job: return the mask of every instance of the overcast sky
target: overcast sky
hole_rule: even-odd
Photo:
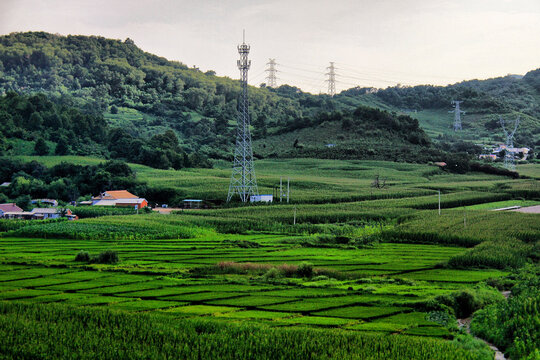
[[[287,83],[315,93],[326,92],[325,73],[330,61],[336,62],[339,91],[356,85],[382,87],[400,83],[404,85],[453,83],[466,79],[481,79],[510,74],[521,74],[540,67],[540,0],[229,0],[225,1],[211,0],[117,0],[0,0],[0,34],[22,31],[45,31],[53,33],[95,35],[118,39],[130,38],[145,51],[206,70],[214,70],[220,75],[238,78],[236,45],[242,41],[242,29],[246,29],[246,42],[251,45],[251,59],[250,84],[265,82],[265,67],[269,58],[277,58],[279,84]]]

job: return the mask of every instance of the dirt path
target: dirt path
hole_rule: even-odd
[[[540,214],[540,205],[535,205],[537,206],[531,206],[519,208],[520,209],[510,210],[512,211],[524,213],[531,213]]]
[[[494,358],[494,360],[510,360],[505,357],[505,356],[497,347],[481,338],[476,337],[474,338],[482,341],[488,345],[495,353]],[[470,334],[470,329],[471,317],[463,319],[457,319],[458,324],[459,328],[465,328],[466,332]],[[507,294],[502,294],[506,297],[507,297]]]

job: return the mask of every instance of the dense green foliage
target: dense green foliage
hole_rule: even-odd
[[[6,141],[16,139],[30,141],[35,141],[34,150],[35,155],[47,155],[53,152],[57,155],[77,154],[82,155],[94,155],[107,157],[118,158],[159,168],[210,167],[207,159],[199,155],[188,155],[181,148],[176,134],[171,130],[155,135],[149,139],[143,139],[136,137],[121,129],[109,127],[101,114],[86,114],[79,110],[52,102],[43,94],[29,96],[21,95],[10,91],[4,96],[0,97],[0,140]],[[48,146],[45,139],[57,144],[54,150]],[[12,153],[13,145],[6,145],[4,150],[8,153]]]
[[[475,313],[471,326],[473,333],[484,338],[502,348],[513,359],[537,359],[540,355],[540,285],[539,281],[540,273],[538,265],[526,267],[517,274],[516,283],[512,289],[511,295],[507,300],[488,307]]]
[[[47,130],[55,118],[61,118],[61,131],[51,135],[45,130],[45,139],[56,143],[56,154],[67,153],[105,155],[162,168],[209,167],[206,157],[230,159],[240,84],[228,78],[217,77],[213,72],[203,73],[196,69],[143,52],[130,41],[109,40],[99,37],[61,36],[39,32],[35,33],[14,33],[0,38],[0,91],[42,92],[58,104],[53,111],[28,107],[24,114],[5,115],[18,118],[18,137],[38,142],[37,128]],[[257,156],[300,156],[305,157],[382,159],[423,162],[442,158],[440,152],[434,149],[416,121],[409,116],[372,109],[362,105],[378,105],[366,91],[347,91],[333,98],[323,95],[311,95],[285,84],[277,89],[265,88],[250,88],[250,108],[254,139],[265,139],[268,149],[262,143],[256,150]],[[103,113],[108,123],[118,129],[107,131],[103,125],[99,132],[91,132],[83,125],[74,132],[73,125],[81,117],[98,119],[97,123],[104,124]],[[285,137],[288,143],[284,146],[278,143]],[[335,142],[337,147],[329,149],[325,146]],[[181,141],[168,141],[176,135]],[[49,101],[41,95],[41,104]],[[395,110],[396,106],[382,108]]]
[[[149,187],[145,181],[138,180],[136,174],[127,163],[118,160],[102,162],[97,165],[76,165],[65,162],[49,167],[35,161],[25,162],[4,157],[0,159],[0,182],[6,181],[11,182],[11,186],[0,188],[0,197],[11,198],[24,208],[28,208],[32,205],[28,202],[28,198],[51,198],[67,202],[74,201],[82,197],[95,196],[106,190],[125,189],[141,197],[145,197],[152,201],[178,203],[183,195],[181,191],[165,188]],[[128,209],[116,209],[82,208],[71,208],[74,213],[82,217],[93,217],[103,215],[134,213]]]
[[[70,356],[84,359],[99,358],[131,359],[135,357],[148,359],[169,358],[196,359],[233,359],[246,358],[269,359],[297,359],[301,358],[320,359],[356,359],[368,357],[372,359],[456,359],[482,359],[482,357],[455,344],[441,341],[389,336],[385,337],[358,334],[301,329],[272,328],[218,324],[205,321],[181,320],[162,316],[136,315],[93,309],[77,309],[58,306],[0,304],[0,332],[4,340],[0,346],[1,352],[6,358],[35,357],[45,354],[54,358],[63,357],[68,352]],[[41,346],[35,346],[38,341]]]

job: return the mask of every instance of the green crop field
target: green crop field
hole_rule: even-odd
[[[417,350],[432,358],[483,358],[490,353],[483,345],[456,330],[454,316],[470,316],[473,311],[502,299],[498,290],[487,285],[502,282],[515,269],[534,261],[540,232],[539,214],[488,211],[494,207],[511,204],[533,205],[539,202],[532,179],[509,179],[493,175],[451,175],[433,166],[370,161],[301,160],[265,160],[256,163],[262,192],[270,192],[282,176],[292,179],[291,203],[181,211],[170,214],[127,214],[119,211],[96,215],[87,211],[86,219],[68,222],[2,222],[0,228],[0,305],[5,311],[0,317],[0,332],[9,330],[8,318],[25,318],[28,324],[46,326],[34,313],[44,305],[50,314],[65,310],[65,329],[70,316],[91,319],[107,316],[126,323],[153,323],[166,334],[182,324],[184,332],[195,326],[219,334],[247,331],[274,336],[285,341],[291,336],[308,336],[332,343],[333,349],[353,358],[356,350],[340,348],[337,338],[372,342],[388,353],[385,358],[399,357],[397,347],[414,342]],[[183,189],[191,197],[223,199],[230,175],[226,164],[220,164],[214,169],[158,170],[134,164],[139,177],[153,184]],[[75,257],[81,250],[94,257],[107,249],[118,254],[119,262],[75,261]],[[65,161],[86,164],[99,164],[99,159],[72,157],[48,157],[39,159],[50,165]],[[378,190],[369,186],[377,174],[387,179],[388,188]],[[20,331],[32,338],[41,334],[18,323]],[[448,311],[451,322],[433,321]],[[439,199],[437,190],[441,190],[441,215],[438,211]],[[463,293],[473,299],[464,306]]]

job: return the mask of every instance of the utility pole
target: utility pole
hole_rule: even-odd
[[[282,202],[283,197],[282,182],[282,177],[280,177],[280,202]]]
[[[520,118],[518,117],[515,122],[513,132],[508,132],[505,126],[505,121],[499,116],[500,123],[506,138],[505,144],[506,144],[505,154],[504,161],[504,167],[510,170],[515,170],[515,163],[514,148],[513,139],[516,131],[520,122]]]
[[[465,111],[460,110],[460,104],[464,101],[459,101],[455,100],[451,102],[454,106],[454,110],[453,111],[449,111],[449,113],[454,113],[454,131],[458,131],[462,130],[461,118],[461,114],[465,114]]]
[[[335,83],[336,81],[336,76],[334,62],[330,62],[330,66],[326,68],[330,71],[325,75],[328,75],[328,81],[327,79],[328,85],[328,94],[333,97],[336,93]]]
[[[245,203],[249,201],[251,195],[259,195],[258,190],[253,162],[253,155],[251,139],[248,98],[248,71],[252,62],[247,58],[251,47],[245,43],[245,30],[243,36],[243,43],[237,47],[241,59],[237,61],[237,65],[240,71],[242,88],[242,92],[239,100],[237,126],[236,141],[231,179],[228,193],[227,202],[229,202],[235,194],[239,195],[241,201]]]
[[[290,179],[288,176],[287,183],[287,203],[289,203],[290,186]]]
[[[277,86],[277,79],[276,75],[277,71],[276,66],[277,65],[275,59],[269,59],[269,62],[265,65],[268,65],[268,68],[264,71],[268,72],[268,76],[266,77],[267,81],[267,87],[276,88]]]
[[[438,214],[440,217],[441,213],[441,193],[439,189],[438,191]]]

